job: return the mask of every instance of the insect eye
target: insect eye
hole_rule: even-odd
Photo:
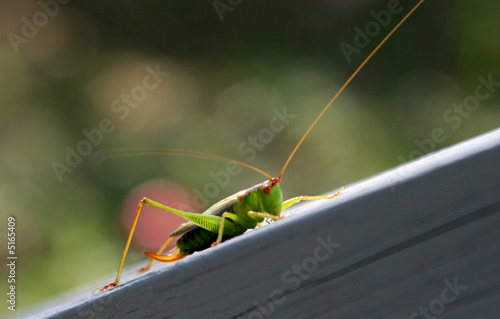
[[[271,186],[265,186],[263,189],[263,190],[265,194],[270,194],[271,192]]]

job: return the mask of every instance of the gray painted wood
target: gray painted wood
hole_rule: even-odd
[[[86,290],[79,301],[67,299],[53,312],[42,318],[317,318],[427,318],[497,318],[500,310],[500,129],[461,144],[430,155],[367,180],[347,187],[341,196],[333,200],[317,202],[302,206],[286,219],[245,234],[216,247],[190,256],[172,265],[163,266],[147,274],[126,276],[121,286],[109,292],[92,295]]]

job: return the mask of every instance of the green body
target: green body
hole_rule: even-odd
[[[172,262],[192,253],[206,249],[227,239],[243,234],[246,230],[254,228],[265,219],[276,220],[281,219],[281,213],[288,207],[304,200],[330,199],[339,195],[340,191],[333,195],[327,196],[300,196],[283,201],[279,178],[270,178],[270,179],[226,198],[213,205],[202,214],[189,213],[177,210],[145,198],[140,203],[135,221],[143,205],[153,206],[180,216],[190,221],[183,224],[168,236],[171,238],[180,237],[175,245],[179,250],[177,254],[159,257],[169,241],[167,241],[157,254],[145,253],[153,259],[165,262]],[[134,223],[124,253],[127,251],[135,225]]]
[[[168,210],[187,219],[189,222],[183,224],[168,236],[175,237],[181,236],[178,240],[176,245],[181,253],[188,254],[208,248],[216,241],[220,242],[233,237],[243,234],[246,230],[255,228],[261,222],[266,218],[278,219],[281,213],[283,202],[283,197],[279,184],[270,180],[256,185],[224,199],[213,205],[202,214],[195,214]],[[224,220],[223,226],[221,227],[223,216]],[[220,241],[217,239],[221,237]]]

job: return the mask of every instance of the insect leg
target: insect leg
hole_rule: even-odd
[[[249,211],[248,214],[254,216],[264,218],[269,218],[275,220],[279,220],[280,218],[281,217],[277,216],[266,213],[259,212]]]
[[[144,204],[148,205],[146,201],[148,199],[144,198],[139,202],[139,203],[130,231],[128,237],[121,259],[118,269],[117,275],[115,281],[101,288],[94,289],[92,292],[94,292],[97,290],[104,291],[117,285],[120,279],[121,274],[125,259],[129,249],[130,245],[135,229],[142,207]]]
[[[251,225],[245,220],[234,213],[226,212],[222,214],[222,216],[221,221],[219,227],[218,233],[218,237],[216,243],[216,245],[221,243],[222,241],[223,235],[237,235],[235,225],[240,225],[245,227],[247,229],[252,228],[256,225]],[[228,225],[226,225],[226,219],[230,219],[233,223],[234,224],[231,228],[227,228]]]
[[[172,237],[169,237],[157,252],[156,255],[161,255],[163,252],[173,239]],[[154,259],[151,259],[147,266],[144,267],[139,270],[138,273],[141,273],[149,270],[153,264],[154,263]],[[174,251],[176,248],[177,247],[174,247]]]
[[[93,292],[97,290],[104,291],[117,285],[120,279],[122,270],[123,268],[125,259],[128,252],[135,229],[141,210],[143,205],[153,206],[172,213],[179,215],[184,218],[189,219],[188,217],[194,215],[199,215],[197,214],[192,214],[180,211],[163,205],[153,201],[147,198],[143,198],[139,203],[130,231],[128,237],[121,259],[118,269],[117,276],[114,282],[107,285],[101,288],[94,289]]]
[[[316,200],[327,199],[331,199],[339,195],[344,188],[342,187],[339,191],[332,195],[328,196],[300,196],[289,199],[282,203],[282,210],[284,210],[289,207],[298,203],[301,201],[306,200]]]
[[[177,210],[158,203],[146,198],[143,198],[144,204],[158,208],[164,210],[182,217],[188,220],[209,231],[216,233],[219,231],[221,221],[221,217],[213,215],[200,214],[194,213],[190,213]]]

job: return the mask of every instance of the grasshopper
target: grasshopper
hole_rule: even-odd
[[[341,87],[309,127],[294,148],[283,166],[277,179],[257,168],[245,163],[213,155],[186,150],[170,149],[157,150],[152,149],[113,151],[111,157],[137,155],[160,154],[195,157],[229,163],[251,169],[267,177],[265,181],[221,200],[201,214],[189,213],[165,206],[148,198],[143,198],[139,203],[121,259],[115,281],[103,287],[94,290],[104,291],[115,286],[119,283],[120,277],[142,207],[148,205],[185,218],[188,222],[181,225],[169,235],[169,238],[155,254],[147,252],[145,254],[152,259],[148,265],[140,270],[141,272],[149,270],[154,261],[169,263],[177,261],[197,251],[203,250],[220,243],[227,239],[243,234],[246,230],[255,228],[265,220],[275,221],[283,218],[282,211],[293,205],[305,200],[314,200],[331,199],[341,194],[342,188],[332,195],[326,196],[299,196],[284,201],[280,185],[283,174],[291,160],[308,135],[321,118],[347,86],[379,49],[425,0],[420,0],[406,15],[386,36],[365,59]],[[173,250],[178,250],[174,254],[161,255],[170,242],[175,237],[179,237]]]

